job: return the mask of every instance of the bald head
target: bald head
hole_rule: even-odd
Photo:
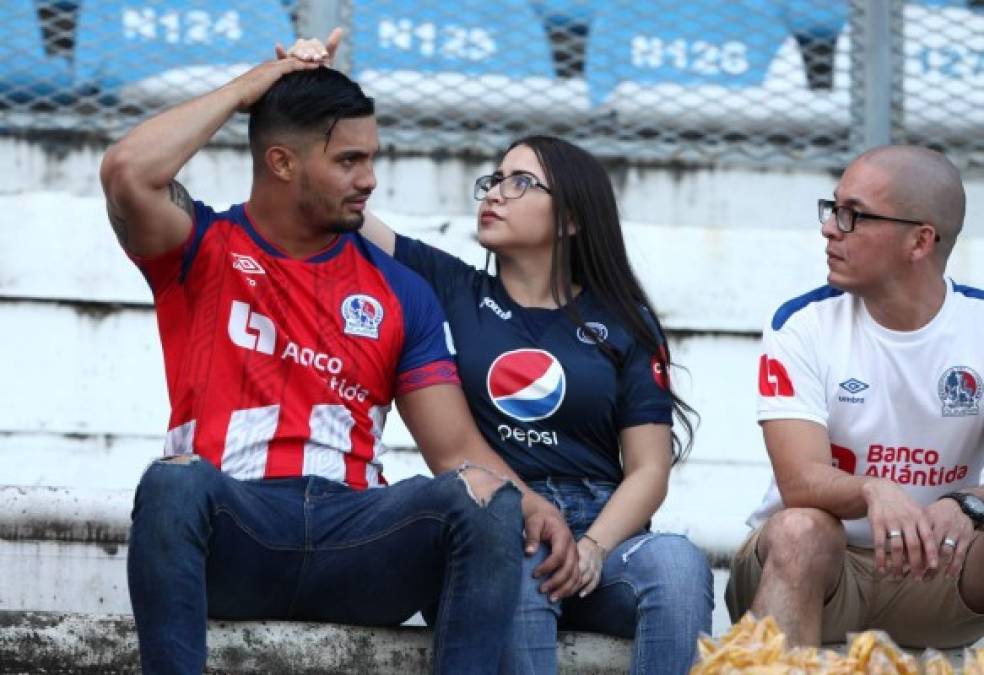
[[[919,146],[894,145],[875,148],[864,153],[852,162],[851,166],[862,165],[878,169],[888,177],[888,196],[906,218],[921,221],[933,225],[941,239],[938,249],[945,260],[948,256],[963,225],[966,205],[966,198],[959,170],[941,153]]]

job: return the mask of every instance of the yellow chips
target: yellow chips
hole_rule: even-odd
[[[978,649],[974,650],[968,649],[964,649],[964,667],[963,671],[964,675],[984,675],[984,649]]]
[[[884,632],[868,631],[848,637],[850,641],[845,656],[831,650],[821,651],[815,648],[798,648],[786,649],[785,637],[771,616],[758,622],[749,612],[717,641],[705,636],[699,637],[699,659],[691,671],[691,675],[736,675],[740,673],[755,675],[859,675],[864,674],[887,675],[952,675],[956,672],[945,656],[934,650],[927,650],[920,665],[915,658],[898,648]],[[984,649],[968,650],[964,652],[964,674],[969,675],[984,675]]]

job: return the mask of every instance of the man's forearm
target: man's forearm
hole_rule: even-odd
[[[868,504],[864,494],[864,486],[874,480],[881,480],[868,477],[850,475],[834,467],[817,464],[801,471],[798,476],[778,480],[784,506],[796,508],[817,508],[828,512],[841,519],[854,519],[867,517]]]
[[[481,439],[480,442],[474,442],[468,445],[464,445],[461,453],[454,456],[445,456],[438,458],[432,458],[427,462],[431,470],[435,475],[458,468],[466,463],[486,468],[514,482],[524,495],[532,492],[529,488],[507,463]]]
[[[108,161],[118,160],[125,165],[130,175],[139,177],[140,182],[151,188],[164,189],[188,161],[216,132],[228,119],[238,107],[240,99],[234,81],[214,91],[183,103],[142,122],[113,146],[107,154]]]

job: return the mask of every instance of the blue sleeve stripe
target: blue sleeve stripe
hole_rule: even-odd
[[[962,294],[967,297],[982,300],[984,300],[984,290],[969,286],[954,283],[953,286],[954,291]]]
[[[784,303],[779,308],[774,315],[771,324],[773,330],[780,330],[783,326],[794,314],[812,303],[838,297],[845,292],[829,285],[825,285]]]
[[[196,256],[207,229],[212,225],[214,218],[214,212],[210,207],[199,201],[194,201],[194,220],[193,227],[194,231],[193,238],[184,255],[182,261],[181,269],[178,280],[180,284],[184,282],[190,270],[192,264]]]
[[[443,323],[445,319],[438,300],[429,284],[415,271],[388,255],[363,236],[356,234],[351,237],[358,252],[381,273],[390,290],[396,297],[403,313],[404,335],[404,344],[397,369],[398,373],[404,373],[437,361],[454,360],[444,345]],[[440,340],[429,340],[426,335],[429,329],[440,330]]]

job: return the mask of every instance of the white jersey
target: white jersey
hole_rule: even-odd
[[[949,491],[979,485],[984,461],[984,416],[981,411],[984,386],[984,291],[947,281],[944,306],[928,324],[916,331],[898,332],[877,325],[857,296],[825,286],[783,304],[765,329],[760,363],[758,420],[797,419],[812,421],[827,427],[833,464],[849,474],[889,478],[903,487],[917,502],[927,505]],[[747,522],[756,528],[783,506],[774,478],[762,503]],[[872,547],[870,527],[867,518],[844,521],[850,545]]]

